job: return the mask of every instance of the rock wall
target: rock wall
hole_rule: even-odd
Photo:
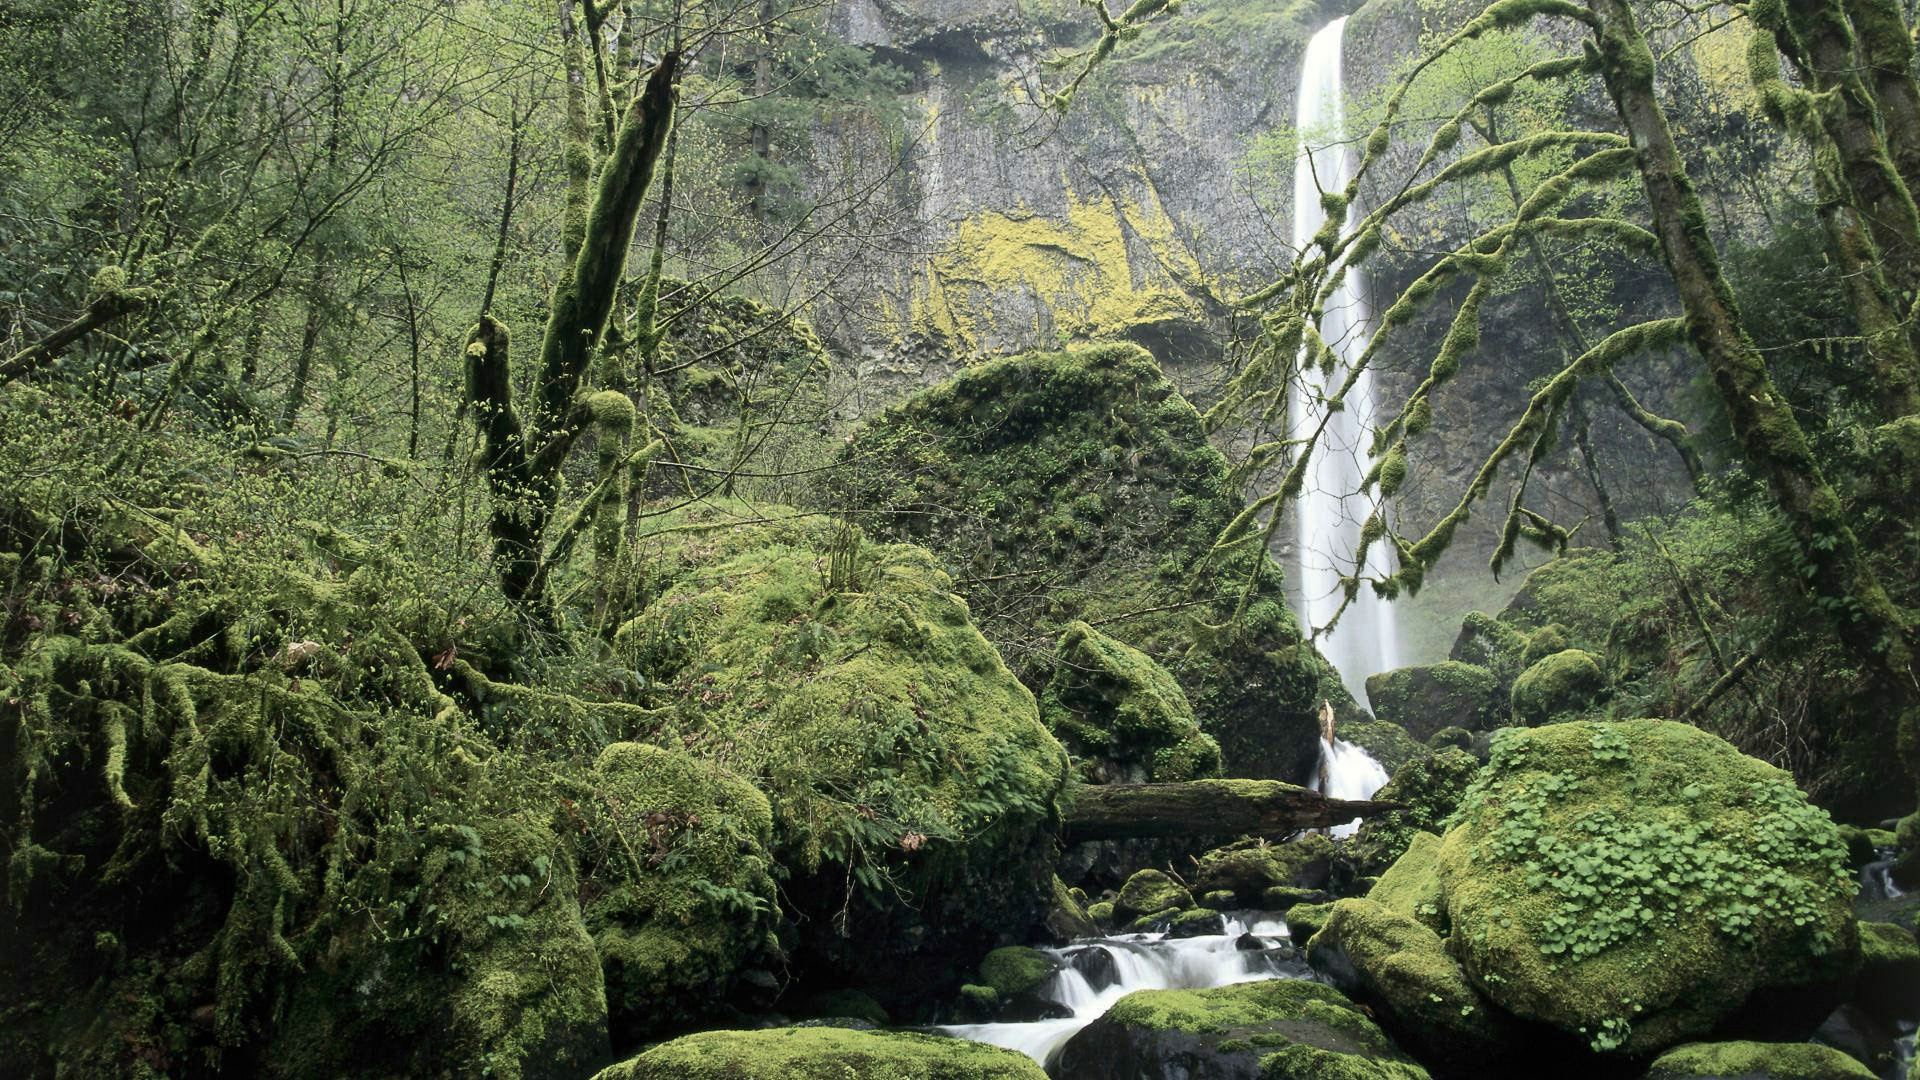
[[[1290,265],[1291,141],[1300,60],[1312,32],[1354,6],[1341,0],[1194,0],[1121,47],[1080,89],[1064,114],[1044,106],[1074,71],[1047,62],[1094,39],[1093,15],[1073,0],[839,0],[829,18],[834,33],[913,73],[902,102],[910,138],[887,185],[906,225],[887,253],[866,261],[815,320],[822,334],[849,362],[845,399],[854,415],[866,415],[979,359],[1079,342],[1119,339],[1146,346],[1188,396],[1206,407],[1252,325],[1224,302]],[[1482,346],[1435,404],[1438,421],[1418,453],[1398,508],[1403,531],[1414,531],[1451,507],[1468,478],[1526,404],[1522,387],[1560,365],[1563,352],[1534,295],[1516,288],[1489,304]],[[1505,499],[1497,487],[1421,597],[1406,604],[1410,660],[1439,659],[1469,607],[1497,608],[1505,596],[1483,570]],[[1672,453],[1597,398],[1592,442],[1619,511],[1628,517],[1675,506],[1689,490]],[[1360,109],[1417,49],[1423,23],[1434,17],[1411,0],[1374,0],[1355,11],[1345,39],[1348,96]],[[1604,538],[1595,493],[1568,445],[1534,479],[1535,503],[1567,522],[1588,521],[1582,539]],[[1446,205],[1419,210],[1384,252],[1375,289],[1384,294],[1412,279],[1421,257],[1465,227]],[[1423,373],[1450,309],[1444,301],[1379,360],[1384,401],[1405,393]],[[1650,406],[1673,412],[1686,379],[1671,359],[1632,378]],[[868,160],[841,141],[874,135],[823,130],[816,152],[840,160]]]

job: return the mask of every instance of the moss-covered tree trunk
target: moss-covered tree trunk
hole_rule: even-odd
[[[1685,310],[1689,335],[1703,357],[1748,462],[1766,483],[1796,538],[1808,583],[1845,644],[1872,674],[1889,712],[1895,716],[1901,750],[1912,773],[1920,780],[1920,687],[1916,681],[1914,629],[1880,582],[1853,530],[1847,508],[1822,471],[1786,399],[1777,391],[1765,362],[1744,331],[1695,192],[1654,91],[1654,58],[1626,0],[1587,0],[1595,21],[1603,79],[1636,151],[1636,160],[1665,258]],[[1912,853],[1920,836],[1920,814],[1902,829]]]
[[[610,154],[599,169],[597,191],[585,220],[571,272],[555,292],[543,341],[530,416],[523,420],[512,399],[507,334],[497,322],[485,316],[470,334],[468,349],[468,393],[483,438],[482,457],[494,503],[491,525],[498,574],[508,597],[547,622],[541,546],[558,501],[560,471],[580,431],[597,413],[579,398],[583,379],[606,332],[641,206],[673,122],[678,53],[666,54],[626,113]]]

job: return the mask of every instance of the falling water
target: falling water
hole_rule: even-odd
[[[1328,740],[1323,737],[1320,741],[1320,760],[1316,774],[1309,785],[1315,791],[1321,790],[1321,774],[1326,777],[1324,794],[1344,800],[1363,800],[1371,798],[1390,778],[1384,767],[1362,748],[1341,739]],[[1336,837],[1352,836],[1357,830],[1361,819],[1355,818],[1352,822],[1332,827],[1331,834]]]
[[[1196,989],[1285,977],[1306,977],[1307,971],[1292,948],[1282,942],[1288,930],[1283,920],[1250,914],[1226,915],[1224,934],[1177,938],[1157,933],[1124,935],[1111,938],[1079,941],[1062,948],[1041,950],[1061,965],[1038,995],[1069,1013],[1066,1017],[1019,1023],[950,1025],[940,1029],[947,1034],[1015,1049],[1045,1065],[1071,1037],[1105,1013],[1119,999],[1139,989]],[[1250,933],[1256,942],[1243,940]]]
[[[1344,400],[1344,408],[1333,414],[1313,453],[1297,509],[1294,576],[1304,619],[1314,628],[1326,626],[1339,608],[1343,595],[1342,576],[1351,573],[1363,523],[1375,511],[1371,499],[1359,493],[1361,481],[1373,464],[1369,448],[1375,408],[1371,373],[1363,370]],[[1354,173],[1354,156],[1345,140],[1341,60],[1345,16],[1326,25],[1310,41],[1303,62],[1297,108],[1301,147],[1295,162],[1293,246],[1304,253],[1326,218],[1320,192],[1342,192]],[[1326,414],[1320,398],[1336,392],[1367,343],[1369,315],[1363,297],[1365,281],[1358,268],[1346,270],[1326,305],[1318,327],[1341,361],[1328,376],[1310,371],[1290,390],[1289,427],[1296,438],[1309,434]],[[1318,645],[1356,699],[1364,701],[1366,676],[1400,666],[1398,634],[1393,609],[1363,584],[1331,635],[1323,636]],[[1383,576],[1389,572],[1384,544],[1374,544],[1365,561],[1367,576]],[[1351,205],[1346,210],[1349,227],[1357,220]]]

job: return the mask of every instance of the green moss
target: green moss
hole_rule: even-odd
[[[1040,701],[1041,717],[1078,760],[1082,778],[1092,782],[1178,782],[1217,774],[1220,765],[1218,745],[1200,729],[1183,689],[1168,671],[1148,656],[1078,620],[1066,626],[1058,642],[1056,663]]]
[[[1187,889],[1161,871],[1149,868],[1137,872],[1128,879],[1119,892],[1113,906],[1114,918],[1125,921],[1171,909],[1181,909],[1192,906],[1192,899]]]
[[[1326,884],[1333,852],[1333,843],[1323,834],[1309,833],[1276,845],[1259,839],[1243,841],[1207,852],[1197,862],[1192,875],[1196,890],[1202,892],[1231,891],[1239,907],[1255,907],[1263,903],[1266,890],[1275,887],[1320,888]]]
[[[1087,906],[1087,914],[1097,925],[1110,926],[1115,922],[1115,904],[1110,901],[1100,901]]]
[[[1441,877],[1454,948],[1476,984],[1512,1012],[1584,1037],[1601,1050],[1643,1053],[1704,1032],[1760,986],[1798,986],[1847,977],[1858,959],[1850,902],[1854,888],[1836,828],[1779,770],[1740,754],[1722,740],[1689,726],[1654,719],[1616,723],[1579,722],[1499,732],[1489,764],[1464,795],[1441,851]]]
[[[1421,830],[1413,834],[1406,850],[1379,878],[1367,894],[1367,898],[1398,914],[1415,918],[1443,935],[1447,930],[1442,904],[1442,896],[1438,874],[1439,836]]]
[[[884,1026],[892,1022],[889,1013],[873,996],[863,991],[854,989],[841,989],[825,993],[811,1000],[809,1004],[812,1014],[825,1018],[853,1018]]]
[[[1005,946],[992,951],[980,962],[979,973],[983,983],[993,988],[1004,998],[1011,998],[1033,992],[1053,975],[1056,969],[1054,962],[1038,950],[1021,946]]]
[[[951,568],[974,608],[995,613],[988,629],[1032,684],[1044,683],[1053,668],[1030,644],[1078,620],[1097,625],[1167,668],[1184,690],[1202,729],[1218,741],[1229,772],[1294,780],[1306,774],[1314,752],[1316,692],[1324,664],[1302,641],[1275,564],[1249,543],[1215,553],[1215,540],[1243,509],[1226,462],[1208,442],[1201,419],[1145,351],[1130,345],[1105,345],[978,364],[865,423],[842,455],[861,467],[832,472],[835,504],[858,508],[896,536],[927,544]],[[1030,587],[1044,574],[1048,589]]]
[[[1214,890],[1200,893],[1197,898],[1203,906],[1218,910],[1233,907],[1238,903],[1236,894],[1230,890]]]
[[[1530,668],[1547,657],[1572,648],[1564,627],[1555,623],[1540,627],[1527,636],[1525,646],[1521,653],[1520,662],[1523,670]]]
[[[772,803],[775,857],[794,875],[782,893],[827,934],[802,940],[830,965],[865,979],[876,950],[927,948],[984,949],[997,935],[1042,922],[1050,892],[1053,821],[1067,766],[1066,754],[1040,723],[1032,696],[1004,665],[925,551],[904,545],[858,546],[839,584],[828,572],[835,548],[764,543],[705,567],[666,560],[678,579],[617,633],[620,653],[651,681],[662,707],[661,738],[715,748],[734,770],[753,777]],[[683,534],[682,544],[707,543],[705,530]],[[734,543],[719,535],[717,556]]]
[[[1874,1074],[1849,1056],[1833,1048],[1809,1043],[1768,1043],[1747,1041],[1687,1044],[1668,1051],[1655,1060],[1646,1080],[1706,1080],[1710,1078],[1736,1078],[1740,1080],[1869,1080]]]
[[[1390,775],[1429,755],[1430,749],[1397,724],[1384,720],[1371,722],[1345,723],[1337,728],[1338,737],[1364,749]]]
[[[1915,935],[1902,927],[1888,923],[1861,922],[1859,926],[1862,962],[1863,968],[1886,967],[1920,967],[1920,944],[1916,944]]]
[[[1511,694],[1512,713],[1516,722],[1533,726],[1575,717],[1592,707],[1605,694],[1607,682],[1595,658],[1582,650],[1568,649],[1544,657],[1527,668],[1514,683]]]
[[[1375,799],[1403,803],[1407,808],[1392,814],[1366,820],[1346,847],[1345,855],[1362,875],[1380,873],[1397,860],[1418,831],[1440,833],[1482,764],[1471,755],[1458,749],[1446,748],[1403,766],[1375,795]]]
[[[1296,944],[1304,945],[1324,924],[1332,909],[1332,903],[1297,904],[1284,910],[1283,917],[1288,926],[1290,936]]]
[[[1504,714],[1504,697],[1499,679],[1490,670],[1476,665],[1450,660],[1430,665],[1402,668],[1373,675],[1367,679],[1367,698],[1377,718],[1397,724],[1415,738],[1430,740],[1434,732],[1448,726],[1479,730],[1498,725]]]
[[[1075,938],[1092,936],[1097,933],[1097,928],[1085,903],[1085,893],[1077,889],[1071,889],[1056,875],[1053,879],[1053,898],[1046,922],[1047,928],[1057,941],[1067,941]]]
[[[1314,1005],[1331,1007],[1337,1025],[1354,1032],[1364,1032],[1371,1026],[1339,991],[1323,984],[1301,980],[1275,980],[1198,990],[1143,990],[1126,995],[1111,1008],[1108,1015],[1121,1024],[1152,1030],[1171,1030],[1194,1034],[1218,1034],[1237,1028],[1252,1028],[1295,1017]],[[1387,1045],[1382,1036],[1377,1044],[1384,1050]]]
[[[773,818],[767,798],[746,781],[714,765],[648,744],[622,743],[607,747],[595,764],[589,813],[591,845],[601,872],[584,916],[605,970],[608,1001],[617,1023],[636,1033],[693,1019],[724,994],[736,972],[779,951],[772,935],[778,911],[772,872]]]
[[[600,1072],[594,1080],[849,1080],[855,1076],[889,1080],[1044,1080],[1045,1074],[1032,1060],[1014,1051],[970,1041],[909,1033],[884,1033],[825,1028],[786,1028],[755,1031],[713,1031],[687,1036],[655,1047],[635,1058]]]

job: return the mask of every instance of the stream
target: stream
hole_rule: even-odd
[[[1289,940],[1286,922],[1270,914],[1250,911],[1224,914],[1225,933],[1177,938],[1161,933],[1141,933],[1079,940],[1062,947],[1041,950],[1061,967],[1036,993],[1067,1016],[1023,1022],[947,1025],[938,1029],[946,1034],[1014,1049],[1046,1066],[1069,1039],[1131,991],[1153,989],[1199,989],[1268,979],[1313,977],[1302,956]]]

